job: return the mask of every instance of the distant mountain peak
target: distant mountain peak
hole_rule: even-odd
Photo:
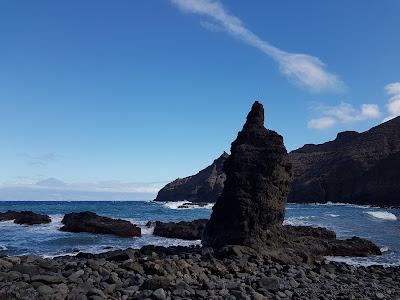
[[[37,186],[48,187],[65,187],[66,185],[66,183],[56,178],[51,177],[37,182],[36,184]]]

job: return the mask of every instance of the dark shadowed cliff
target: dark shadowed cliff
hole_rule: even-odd
[[[306,145],[301,148],[290,153],[290,159],[293,167],[294,179],[288,202],[336,202],[377,205],[382,206],[400,206],[400,116],[389,121],[372,128],[366,132],[360,133],[350,131],[339,133],[335,140],[318,145]]]
[[[287,202],[336,202],[362,204],[369,204],[381,206],[400,206],[400,117],[397,117],[362,133],[348,131],[339,133],[336,139],[319,145],[308,144],[288,154],[292,164],[294,178]],[[215,169],[212,178],[216,177],[221,179],[218,184],[218,189],[213,189],[211,193],[207,193],[208,189],[199,183],[204,182],[208,185],[207,180],[198,180],[196,189],[202,193],[196,193],[191,182],[188,186],[186,181],[200,174],[206,174],[211,166],[193,176],[182,179],[178,179],[164,187],[159,193],[156,200],[165,201],[172,201],[187,200],[195,202],[215,202],[222,190],[225,177],[221,167]],[[219,158],[221,165],[225,161],[228,155]],[[168,198],[164,196],[163,189],[167,191]],[[181,191],[192,191],[186,194]]]
[[[155,201],[181,201],[185,200],[193,202],[204,202],[208,203],[215,202],[221,193],[224,185],[223,185],[226,177],[222,170],[223,163],[229,155],[224,152],[220,157],[215,160],[212,164],[195,175],[183,178],[179,178],[163,187],[158,193]]]

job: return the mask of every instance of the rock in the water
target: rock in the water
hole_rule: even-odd
[[[75,232],[86,232],[100,234],[111,234],[116,235],[122,237],[134,237],[141,236],[141,229],[137,226],[128,221],[119,219],[113,219],[108,217],[100,216],[95,213],[86,211],[88,212],[70,213],[65,215],[62,222],[65,225],[59,229],[62,231]]]
[[[243,129],[238,134],[238,138],[231,144],[231,154],[224,164],[223,170],[227,176],[222,194],[213,208],[213,212],[204,232],[202,241],[203,245],[219,247],[224,245],[233,244],[253,246],[263,245],[269,241],[273,231],[282,224],[284,218],[286,199],[289,189],[289,185],[291,178],[291,169],[282,136],[264,127],[264,110],[262,104],[256,101],[253,105]]]
[[[157,236],[171,238],[175,238],[187,240],[200,240],[204,229],[208,220],[206,219],[198,219],[190,222],[186,221],[181,221],[177,223],[171,222],[164,222],[156,221],[153,234]]]
[[[282,232],[285,238],[278,252],[276,252],[276,259],[284,263],[288,263],[305,262],[310,262],[317,258],[321,259],[325,256],[340,256],[363,257],[373,255],[381,255],[380,248],[370,241],[356,237],[350,239],[342,240],[336,239],[336,233],[325,228],[317,228],[305,226],[292,226],[286,225],[282,227]]]
[[[229,155],[224,152],[220,157],[215,160],[212,164],[195,175],[183,178],[179,178],[163,187],[158,193],[155,201],[161,201],[165,202],[176,201],[185,201],[201,203],[211,203],[215,202],[222,192],[224,182],[226,177],[222,170],[222,166]]]
[[[24,225],[30,225],[43,224],[50,223],[51,219],[48,215],[38,214],[31,211],[23,211],[19,212],[10,210],[6,211],[8,212],[0,213],[0,221],[5,221],[14,220],[14,223]]]

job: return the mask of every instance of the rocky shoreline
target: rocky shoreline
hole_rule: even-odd
[[[227,246],[216,251],[211,248],[191,247],[172,247],[168,248],[147,246],[137,250],[132,249],[113,251],[96,255],[81,253],[76,256],[66,256],[49,259],[33,256],[0,258],[0,299],[89,299],[93,300],[108,299],[171,299],[175,300],[188,299],[301,299],[400,299],[400,267],[384,267],[380,266],[358,267],[343,264],[317,260],[310,264],[285,264],[278,262],[265,253],[261,253],[245,246]]]

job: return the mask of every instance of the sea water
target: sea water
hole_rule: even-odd
[[[172,221],[191,220],[210,217],[212,205],[201,207],[194,205],[184,205],[185,208],[179,208],[184,202],[161,203],[141,201],[89,201],[85,202],[33,201],[0,202],[0,213],[9,209],[18,211],[27,210],[49,215],[53,221],[48,224],[28,226],[14,224],[12,221],[0,222],[0,255],[26,255],[31,254],[49,257],[68,254],[73,255],[80,251],[97,253],[114,249],[139,248],[145,245],[160,245],[164,246],[177,245],[198,245],[201,241],[187,241],[176,239],[161,238],[153,235],[153,228],[145,226],[148,221]],[[369,239],[381,247],[384,255],[365,258],[349,258],[337,257],[328,259],[355,264],[368,265],[372,264],[393,265],[400,265],[400,209],[386,209],[346,204],[329,204],[287,204],[285,223],[292,225],[304,225],[324,227],[336,231],[338,238],[347,238],[357,236]],[[128,220],[142,228],[142,237],[128,238],[122,238],[109,235],[99,235],[87,233],[71,233],[58,231],[62,225],[61,221],[65,213],[75,212],[92,211],[100,215]]]

